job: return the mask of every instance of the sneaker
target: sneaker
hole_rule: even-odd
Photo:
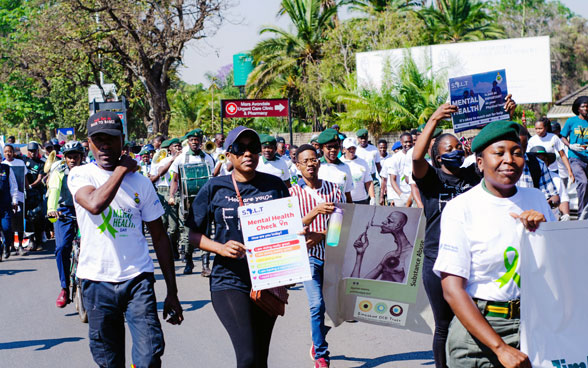
[[[311,346],[310,350],[309,355],[312,361],[315,361],[315,351],[314,344],[311,344]]]
[[[320,358],[315,361],[315,368],[328,368],[329,366],[329,362],[324,358]]]
[[[5,253],[4,251],[4,258],[7,259],[10,257],[10,251],[6,251]]]
[[[67,305],[68,301],[68,290],[66,289],[62,289],[56,301],[56,306],[59,308],[63,308]]]

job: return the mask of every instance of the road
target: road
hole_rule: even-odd
[[[50,241],[43,252],[33,252],[28,257],[13,256],[0,263],[0,289],[2,293],[0,300],[0,367],[94,367],[88,344],[88,325],[80,322],[72,303],[61,309],[55,308],[55,300],[59,292],[59,284],[53,253],[53,241]],[[215,314],[211,305],[207,279],[199,276],[199,262],[193,275],[182,275],[183,264],[178,261],[175,266],[178,277],[179,296],[184,310],[185,321],[180,327],[163,323],[166,346],[163,362],[163,367],[235,367],[234,353],[228,336]],[[399,367],[406,368],[433,365],[431,347],[432,336],[362,323],[346,323],[331,330],[328,336],[330,346],[332,367]],[[272,338],[269,360],[269,367],[314,367],[308,353],[310,346],[310,332],[308,307],[304,290],[298,285],[290,293],[290,300],[285,316],[278,319]],[[156,262],[156,295],[160,302],[165,296],[165,283]],[[131,339],[127,329],[126,338],[127,363],[130,367]]]

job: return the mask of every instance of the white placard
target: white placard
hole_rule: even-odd
[[[288,197],[239,207],[238,211],[244,240],[252,285],[253,290],[261,290],[311,280],[311,275],[305,237],[299,234],[304,230],[298,202],[295,198]]]

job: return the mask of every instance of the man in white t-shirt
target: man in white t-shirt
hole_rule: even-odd
[[[267,134],[261,134],[259,135],[262,148],[262,155],[257,167],[256,170],[257,171],[273,175],[278,177],[285,183],[287,187],[291,187],[290,178],[290,172],[286,160],[277,154],[277,143],[276,138]]]
[[[351,196],[354,204],[370,204],[370,201],[374,201],[374,190],[372,177],[368,163],[364,160],[356,155],[356,151],[357,143],[354,138],[348,137],[343,142],[344,155],[341,157],[341,161],[348,165],[351,172],[353,183],[353,188],[351,192]]]
[[[401,135],[400,139],[402,146],[402,150],[396,153],[390,158],[385,161],[379,176],[387,178],[388,187],[387,192],[388,201],[399,207],[406,207],[411,193],[411,188],[409,181],[412,171],[412,159],[407,155],[413,144],[411,133],[406,132]]]
[[[375,179],[375,173],[381,171],[381,167],[380,163],[381,159],[377,148],[373,145],[369,143],[368,138],[368,133],[367,129],[361,128],[356,133],[358,146],[356,148],[356,155],[360,158],[366,161],[370,169],[370,174],[373,176],[372,179]]]
[[[211,177],[215,167],[215,163],[213,157],[201,150],[201,146],[204,135],[202,129],[194,129],[184,136],[188,141],[188,147],[186,151],[182,151],[174,160],[169,170],[172,176],[170,191],[168,202],[171,206],[175,206],[178,201],[175,194],[179,194],[179,188],[181,180],[181,167],[188,164],[207,164]],[[179,219],[180,221],[180,237],[179,246],[184,254],[184,259],[186,264],[183,274],[192,274],[194,266],[193,259],[194,246],[188,242],[188,236],[189,230],[186,224],[189,208],[196,195],[184,194],[185,201],[190,203],[180,203]],[[210,252],[203,252],[202,259],[202,269],[201,276],[205,277],[209,277],[211,272],[209,266]]]
[[[321,163],[318,174],[319,179],[329,181],[338,185],[339,189],[345,194],[347,204],[352,202],[351,192],[353,188],[353,180],[349,166],[340,160],[338,156],[341,147],[341,143],[338,131],[332,128],[329,128],[322,131],[317,139],[317,141],[324,156],[320,160]]]
[[[129,327],[133,339],[132,363],[139,367],[159,367],[164,350],[163,334],[157,312],[157,304],[154,289],[154,265],[149,253],[148,243],[142,232],[142,222],[146,223],[153,240],[153,244],[167,288],[167,296],[164,302],[163,318],[173,324],[179,324],[183,321],[182,308],[178,299],[173,260],[169,240],[160,219],[164,211],[149,179],[136,172],[138,163],[129,156],[121,154],[124,138],[121,120],[115,112],[101,111],[89,117],[87,129],[91,151],[96,159],[95,163],[75,167],[70,172],[67,183],[73,198],[81,236],[81,243],[77,276],[82,279],[83,303],[88,313],[90,348],[95,362],[101,367],[125,367],[125,320]]]

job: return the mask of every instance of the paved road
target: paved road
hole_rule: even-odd
[[[53,242],[49,242],[46,251],[33,253],[27,257],[14,256],[0,263],[0,289],[2,293],[0,300],[0,367],[94,367],[88,345],[88,326],[80,322],[72,304],[62,309],[55,308],[55,300],[59,291],[57,272],[53,255]],[[163,359],[163,367],[235,367],[235,358],[229,338],[213,311],[208,290],[208,280],[201,277],[198,272],[188,276],[181,275],[182,263],[177,261],[179,295],[184,309],[185,321],[181,326],[164,325],[166,349]],[[328,337],[332,359],[332,367],[399,367],[406,368],[432,365],[431,336],[361,323],[346,323],[330,331]],[[269,361],[269,367],[313,367],[308,355],[310,341],[309,318],[305,293],[299,286],[292,290],[286,316],[278,318],[272,339]],[[166,292],[162,274],[156,269],[156,291],[158,300],[163,300]],[[130,337],[127,329],[127,362],[130,367]]]

